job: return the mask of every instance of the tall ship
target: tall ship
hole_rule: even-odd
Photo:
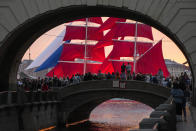
[[[162,51],[162,39],[155,44],[154,40],[151,26],[143,24],[144,23],[135,22],[120,18],[116,18],[110,17],[103,22],[101,17],[92,17],[88,18],[85,18],[74,21],[67,24],[63,36],[60,46],[35,70],[38,71],[48,68],[53,68],[45,75],[51,77],[57,76],[61,78],[77,74],[84,74],[90,72],[93,74],[97,74],[99,72],[106,73],[121,72],[121,66],[123,63],[127,66],[128,62],[131,66],[131,72],[137,73],[148,74],[156,75],[159,69],[163,70],[163,75],[168,78],[169,73],[165,64]],[[82,25],[73,25],[74,22],[78,22],[85,23]],[[83,41],[83,43],[75,42],[76,40]],[[110,52],[105,49],[109,47],[111,50]],[[132,39],[126,39],[130,37]]]

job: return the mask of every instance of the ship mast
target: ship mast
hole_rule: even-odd
[[[137,26],[138,22],[136,20],[135,31],[135,36],[134,40],[135,38],[134,45],[134,66],[133,71],[135,74],[136,68],[136,63],[137,51],[137,47],[136,49],[137,43]]]
[[[29,48],[29,60],[31,60],[31,56],[30,47]]]
[[[134,60],[133,64],[134,62],[133,68],[133,72],[137,71],[136,70],[136,66],[137,58],[136,60],[137,56],[137,29],[138,23],[136,20],[135,27],[135,31],[134,42],[133,40],[134,44],[134,53],[133,58]],[[130,24],[132,23],[124,22],[115,22],[118,23],[123,23]],[[117,41],[125,41],[127,40],[115,40]],[[128,42],[132,42],[133,41],[126,41]],[[114,40],[116,39],[112,39]],[[111,61],[113,61],[112,59]],[[123,60],[124,62],[124,59]]]
[[[85,46],[84,59],[84,68],[83,73],[85,76],[86,71],[86,67],[87,59],[86,61],[87,55],[87,44],[88,34],[87,30],[88,32],[88,18],[86,18],[86,22],[85,26],[86,24],[85,29],[86,27],[85,36]]]

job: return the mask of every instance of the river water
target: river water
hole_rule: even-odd
[[[42,131],[128,131],[131,129],[137,129],[139,125],[139,122],[144,118],[149,117],[150,113],[154,110],[152,108],[144,104],[137,101],[130,100],[126,99],[115,98],[110,100],[109,100],[99,105],[91,112],[89,120],[85,120],[77,123],[77,124],[74,123],[70,125],[67,125],[67,128],[59,129],[55,129],[55,128],[47,130],[39,130]]]

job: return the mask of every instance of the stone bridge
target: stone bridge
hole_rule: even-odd
[[[21,91],[15,92],[0,92],[0,118],[1,116],[0,125],[0,129],[3,131],[18,131],[22,130],[27,131],[34,131],[40,129],[46,128],[52,126],[64,126],[67,124],[79,121],[88,119],[91,112],[94,108],[103,102],[112,98],[126,98],[134,100],[139,101],[154,108],[165,102],[169,98],[170,94],[170,89],[166,88],[156,85],[139,81],[123,81],[127,84],[125,88],[113,87],[113,80],[102,80],[98,81],[91,81],[81,82],[80,84],[62,88],[47,92],[25,92]]]
[[[59,96],[61,101],[61,105],[59,111],[62,112],[62,123],[64,124],[65,122],[70,123],[83,120],[88,119],[91,112],[94,108],[103,102],[110,99],[115,98],[125,98],[133,100],[139,101],[154,108],[163,103],[169,98],[170,94],[170,90],[167,88],[152,84],[139,81],[125,81],[126,85],[126,87],[125,88],[113,87],[113,81],[111,80],[103,80],[101,81],[91,81],[83,82],[77,85],[73,85],[60,90],[58,96]]]

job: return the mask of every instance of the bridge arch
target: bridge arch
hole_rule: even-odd
[[[153,108],[154,108],[163,103],[169,98],[170,94],[170,90],[167,88],[162,87],[155,85],[143,82],[137,81],[126,81],[126,88],[116,88],[112,87],[112,82],[114,81],[108,80],[104,80],[102,81],[91,81],[80,83],[82,84],[72,86],[64,89],[60,91],[61,93],[60,95],[62,103],[61,104],[60,112],[64,112],[64,119],[67,123],[71,123],[83,120],[88,119],[92,110],[97,106],[107,100],[114,98],[124,98],[138,101],[143,103]]]
[[[1,91],[15,89],[16,85],[16,75],[20,61],[25,52],[35,39],[48,30],[62,23],[83,17],[100,16],[109,16],[126,18],[136,20],[151,25],[164,33],[173,40],[186,56],[192,71],[193,76],[194,88],[196,87],[195,79],[196,71],[196,48],[195,44],[196,24],[196,1],[190,0],[151,0],[147,1],[137,0],[54,0],[44,0],[40,1],[36,0],[4,0],[0,2],[0,41],[0,79]],[[195,91],[194,91],[195,99],[196,98]]]

